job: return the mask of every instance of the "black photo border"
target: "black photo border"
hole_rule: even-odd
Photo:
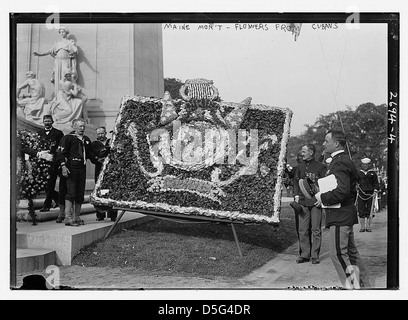
[[[388,155],[388,190],[387,207],[388,215],[387,238],[387,280],[386,289],[399,289],[399,151],[399,120],[400,80],[400,12],[359,12],[359,23],[387,23],[388,81],[388,114],[393,113],[398,121],[393,122],[387,121]],[[173,12],[151,13],[119,13],[115,12],[73,13],[59,13],[60,24],[79,23],[214,23],[345,23],[352,13],[324,12],[295,12],[287,13],[265,12],[199,12],[181,13]],[[16,186],[15,182],[16,170],[16,156],[15,152],[17,123],[16,118],[16,51],[17,25],[21,23],[44,23],[51,13],[29,13],[16,12],[9,13],[10,47],[10,142],[11,149],[10,162],[11,176],[10,223],[10,288],[16,287]]]

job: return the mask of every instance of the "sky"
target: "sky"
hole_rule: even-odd
[[[204,78],[213,80],[223,101],[238,102],[252,96],[252,104],[262,104],[291,109],[293,113],[291,128],[291,135],[295,136],[305,131],[305,124],[314,124],[319,115],[325,115],[338,110],[344,110],[347,106],[356,107],[362,103],[371,102],[377,105],[387,103],[387,26],[383,24],[359,24],[357,29],[351,29],[345,24],[302,24],[299,36],[295,42],[293,33],[286,30],[286,25],[270,23],[257,24],[257,28],[248,29],[248,24],[217,24],[211,29],[200,28],[200,24],[179,24],[163,25],[163,55],[164,77],[179,79],[183,81],[194,78]]]

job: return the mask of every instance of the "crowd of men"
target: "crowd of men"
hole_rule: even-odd
[[[44,203],[40,211],[44,212],[54,208],[59,207],[59,213],[56,222],[63,223],[67,226],[79,226],[85,223],[80,217],[82,205],[84,201],[86,182],[86,171],[87,159],[95,165],[95,184],[101,170],[103,162],[110,152],[110,139],[107,138],[107,132],[105,127],[101,126],[96,129],[97,141],[91,141],[89,137],[85,135],[86,121],[81,118],[76,119],[72,121],[72,131],[65,135],[61,130],[53,127],[54,122],[51,115],[43,115],[43,127],[38,133],[41,139],[48,141],[50,146],[50,173]],[[99,221],[105,220],[106,212],[97,210],[95,218]],[[109,210],[109,217],[112,221],[116,220],[117,210]],[[56,182],[59,177],[58,191],[55,190]]]
[[[386,196],[387,182],[385,177],[372,168],[371,158],[365,157],[360,160],[361,166],[359,171],[345,151],[346,137],[342,131],[329,131],[325,136],[323,156],[316,157],[316,146],[312,144],[305,144],[297,155],[297,166],[294,168],[287,166],[286,173],[293,182],[293,192],[294,200],[291,205],[295,212],[296,230],[298,236],[299,252],[296,263],[310,262],[315,265],[320,263],[319,257],[322,239],[322,225],[330,232],[329,243],[331,260],[344,287],[351,288],[370,287],[370,281],[355,244],[353,226],[360,223],[360,232],[372,232],[371,225],[375,213],[386,207]],[[110,152],[110,144],[105,127],[96,128],[97,140],[92,142],[85,134],[86,120],[79,118],[72,122],[72,131],[65,135],[59,130],[53,127],[53,118],[46,114],[43,118],[44,128],[39,131],[40,138],[50,142],[50,175],[43,207],[40,211],[48,211],[52,207],[59,207],[59,213],[56,223],[63,223],[67,226],[79,226],[85,223],[80,217],[81,207],[84,201],[86,178],[86,166],[88,160],[95,165],[95,183],[100,173],[103,162]],[[96,207],[96,218],[99,222],[105,219],[107,213]],[[116,220],[117,210],[108,210],[108,216],[112,221]],[[59,191],[55,190],[56,181],[59,177]],[[326,185],[323,189],[323,180]]]
[[[381,211],[386,205],[386,192],[387,184],[386,177],[373,168],[371,159],[367,157],[360,159],[360,167],[359,171],[345,151],[346,137],[342,131],[329,131],[325,138],[323,155],[316,156],[316,147],[312,144],[305,144],[297,155],[297,164],[294,168],[288,165],[285,171],[287,178],[293,181],[293,201],[291,205],[294,210],[299,251],[296,263],[305,263],[311,260],[312,264],[320,264],[319,257],[322,239],[322,224],[330,233],[330,256],[341,281],[344,286],[350,288],[370,287],[368,276],[355,245],[353,229],[354,224],[360,224],[359,232],[372,232],[371,225],[375,213]],[[290,191],[290,184],[287,179],[285,184]]]

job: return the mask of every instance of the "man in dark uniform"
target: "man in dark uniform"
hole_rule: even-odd
[[[387,188],[387,182],[385,172],[381,172],[379,178],[379,184],[380,188],[379,193],[380,194],[379,196],[381,200],[380,201],[381,205],[379,207],[379,211],[386,208],[387,202],[386,196]]]
[[[357,170],[354,164],[349,158],[345,152],[346,140],[345,134],[341,131],[330,131],[326,134],[324,143],[325,151],[331,154],[332,159],[327,174],[328,176],[333,175],[336,181],[337,186],[332,190],[324,192],[321,189],[315,196],[317,200],[316,205],[333,206],[326,208],[326,223],[330,228],[330,238],[329,242],[331,258],[343,286],[350,289],[355,288],[370,287],[368,275],[358,251],[355,245],[353,228],[354,224],[358,224],[357,211],[355,204],[356,196],[356,186],[358,179]],[[337,204],[337,208],[333,207]]]
[[[379,189],[378,177],[375,171],[369,168],[371,161],[369,158],[362,158],[361,161],[361,169],[358,173],[358,196],[357,205],[360,223],[361,227],[359,232],[371,232],[371,222],[372,218],[371,214],[373,202]]]
[[[52,199],[55,203],[55,207],[59,205],[65,201],[62,193],[62,200],[59,194],[55,189],[56,181],[59,174],[59,164],[56,158],[57,149],[59,145],[61,140],[64,135],[62,131],[55,128],[53,126],[54,121],[51,115],[43,115],[43,122],[44,128],[38,131],[40,138],[49,143],[50,147],[50,152],[53,156],[53,161],[50,166],[49,171],[50,179],[49,177],[46,193],[46,197],[44,201],[42,209],[39,210],[42,212],[49,211],[52,205]],[[61,189],[61,182],[60,187]]]
[[[294,177],[294,200],[300,204],[303,210],[298,215],[298,229],[299,251],[299,256],[295,262],[300,263],[308,262],[312,257],[312,264],[316,264],[320,263],[319,256],[321,245],[321,233],[322,209],[314,205],[316,201],[314,198],[310,199],[306,198],[299,187],[299,180],[309,178],[314,182],[326,175],[326,166],[316,161],[315,156],[316,150],[314,144],[308,144],[303,146],[301,151],[302,155],[302,162],[298,164]]]
[[[84,134],[85,132],[86,123],[84,119],[80,118],[73,121],[73,126],[74,132],[66,135],[62,139],[57,153],[57,157],[62,169],[62,175],[66,177],[67,191],[65,198],[65,225],[70,226],[78,226],[84,223],[82,219],[79,218],[82,204],[84,200],[86,177],[86,163],[88,158],[94,164],[99,160],[92,152],[91,147],[91,140]],[[70,210],[74,208],[73,212]]]
[[[93,152],[100,160],[95,164],[95,174],[94,178],[96,183],[99,175],[101,171],[103,162],[108,155],[110,151],[110,140],[106,136],[107,132],[105,127],[101,126],[96,129],[97,136],[97,140],[92,142],[91,147]],[[105,212],[100,210],[96,207],[96,217],[97,221],[103,221],[105,217]],[[111,221],[115,221],[117,216],[117,210],[108,210],[108,214],[111,220]]]

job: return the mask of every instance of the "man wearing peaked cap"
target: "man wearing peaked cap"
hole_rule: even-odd
[[[379,189],[378,177],[374,170],[368,169],[372,160],[366,157],[361,160],[361,169],[358,173],[358,188],[357,186],[358,194],[357,205],[359,218],[361,227],[359,232],[371,232],[372,208],[373,204],[373,200],[375,200],[377,190]]]

